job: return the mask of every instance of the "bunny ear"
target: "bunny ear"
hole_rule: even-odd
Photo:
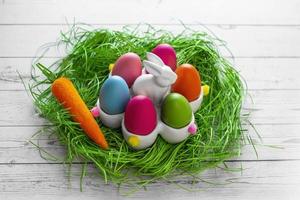
[[[162,73],[162,68],[156,64],[152,62],[145,60],[143,62],[144,68],[145,66],[146,71],[155,76],[160,76]]]
[[[164,66],[164,64],[160,57],[153,53],[149,52],[148,51],[146,55],[148,60],[159,65],[160,66]]]

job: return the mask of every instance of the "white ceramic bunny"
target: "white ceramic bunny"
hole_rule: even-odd
[[[144,74],[136,79],[132,87],[133,93],[136,95],[143,95],[147,96],[152,99],[153,102],[157,105],[159,105],[165,96],[170,90],[170,86],[176,81],[177,77],[176,73],[174,73],[170,67],[166,66],[160,58],[156,55],[148,52],[147,55],[147,59],[149,60],[144,60],[143,63],[145,70],[150,74]]]

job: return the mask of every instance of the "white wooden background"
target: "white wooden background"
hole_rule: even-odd
[[[150,1],[132,0],[121,1],[107,0],[1,0],[0,5],[0,199],[121,199],[125,198],[162,199],[270,199],[299,199],[300,192],[300,78],[300,0],[250,0],[246,1],[236,0],[197,0],[193,1],[157,0]],[[246,79],[254,104],[246,104],[245,108],[252,108],[252,120],[262,137],[265,145],[273,145],[281,148],[271,148],[261,145],[257,146],[259,157],[255,157],[252,147],[246,146],[243,150],[243,155],[227,162],[228,166],[245,168],[242,172],[225,172],[219,169],[206,171],[202,176],[203,179],[218,183],[232,183],[222,185],[199,183],[191,188],[202,190],[198,192],[188,192],[166,182],[158,182],[149,186],[147,191],[142,190],[130,197],[122,197],[114,185],[104,185],[100,178],[91,174],[84,181],[84,192],[79,192],[79,176],[81,167],[79,163],[73,165],[73,175],[69,183],[66,172],[67,168],[59,162],[48,162],[39,157],[38,152],[27,140],[47,122],[36,115],[31,100],[27,95],[16,72],[17,69],[26,82],[29,78],[31,60],[36,56],[36,50],[45,43],[55,41],[60,31],[67,29],[67,22],[72,23],[74,21],[92,24],[96,27],[118,28],[126,24],[149,23],[175,32],[181,28],[180,21],[196,29],[203,29],[202,23],[219,37],[225,40],[235,56],[236,67]],[[63,155],[64,149],[56,142],[45,138],[43,144],[48,150]],[[46,64],[56,59],[58,53],[48,52]],[[186,187],[191,187],[186,179],[176,181]],[[250,129],[250,134],[255,138],[254,131]],[[223,56],[230,56],[226,51]]]

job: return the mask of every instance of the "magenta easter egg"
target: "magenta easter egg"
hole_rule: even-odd
[[[158,44],[152,51],[152,52],[161,58],[165,65],[169,66],[173,71],[175,71],[177,66],[177,62],[176,53],[174,49],[171,45],[167,44]]]
[[[155,128],[157,124],[157,116],[156,111],[154,105],[152,101],[149,97],[141,95],[139,95],[132,98],[127,105],[125,112],[124,119],[124,124],[127,130],[132,133],[138,135],[147,135],[151,133]]]
[[[133,53],[129,52],[131,53],[127,53],[119,57],[114,66],[112,70],[112,75],[117,75],[123,78],[126,82],[128,86],[130,88],[138,76],[140,76],[142,73],[142,63],[140,58],[137,54]]]

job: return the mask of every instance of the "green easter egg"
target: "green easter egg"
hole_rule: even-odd
[[[174,128],[182,128],[189,124],[191,122],[192,116],[192,111],[190,106],[186,98],[180,94],[176,93],[170,93],[164,100],[162,105],[161,116],[162,121],[169,126],[173,127]]]

